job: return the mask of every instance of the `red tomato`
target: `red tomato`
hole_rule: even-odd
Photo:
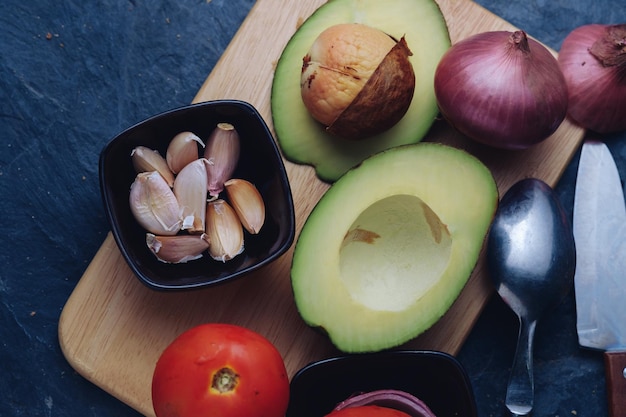
[[[373,405],[367,405],[365,406],[360,406],[345,408],[330,413],[325,417],[410,417],[408,414],[395,409]]]
[[[246,328],[234,325],[210,323],[197,326],[181,334],[162,353],[156,365],[152,381],[152,401],[156,417],[284,417],[288,405],[289,395],[289,380],[282,357],[274,345],[261,335]]]

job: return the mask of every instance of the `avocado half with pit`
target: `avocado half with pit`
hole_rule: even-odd
[[[342,351],[351,353],[377,351],[397,346],[419,335],[433,325],[448,310],[460,293],[474,269],[498,203],[498,191],[492,174],[483,163],[465,151],[437,143],[425,142],[386,150],[369,158],[336,181],[321,198],[305,222],[295,246],[291,271],[292,286],[298,311],[306,323],[327,333],[334,345]]]
[[[271,106],[274,129],[277,140],[285,157],[292,162],[314,166],[318,177],[332,183],[348,170],[369,156],[389,148],[421,141],[439,114],[434,89],[434,74],[438,63],[451,44],[446,22],[435,0],[399,0],[392,3],[378,0],[330,0],[312,14],[299,28],[288,42],[276,66],[271,93]],[[300,84],[303,59],[319,35],[328,28],[341,23],[361,23],[382,31],[398,40],[404,38],[412,54],[409,58],[415,74],[415,89],[411,103],[402,119],[389,129],[370,137],[356,141],[337,137],[325,131],[324,127],[311,116],[303,103]]]

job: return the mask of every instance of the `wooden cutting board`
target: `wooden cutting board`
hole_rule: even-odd
[[[264,335],[274,343],[283,355],[290,376],[309,362],[339,354],[326,338],[306,326],[298,315],[291,292],[289,270],[293,248],[273,264],[259,271],[252,277],[214,288],[178,293],[161,293],[146,288],[131,274],[110,232],[65,305],[59,321],[59,338],[62,351],[71,365],[84,377],[145,415],[153,415],[150,390],[151,376],[160,352],[181,332],[202,322],[226,322],[246,326]],[[271,127],[270,92],[274,67],[285,45],[300,24],[325,1],[321,0],[258,0],[227,49],[195,97],[195,102],[226,98],[246,100],[256,107]],[[434,126],[428,140],[440,141],[466,149],[480,158],[492,169],[501,193],[519,179],[532,176],[542,179],[552,186],[557,182],[582,140],[584,132],[566,121],[552,137],[534,148],[521,152],[496,151],[471,143],[441,121]],[[493,291],[481,260],[464,290],[448,313],[429,331],[402,347],[439,350],[456,355]],[[438,0],[454,42],[474,33],[490,30],[513,30],[513,26],[469,0]],[[311,168],[285,162],[295,202],[297,233],[328,185],[318,180]]]

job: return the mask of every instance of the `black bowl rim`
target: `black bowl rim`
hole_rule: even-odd
[[[278,146],[265,120],[251,103],[242,100],[232,99],[216,99],[175,107],[150,116],[128,127],[109,139],[101,151],[99,157],[99,180],[101,197],[104,204],[104,210],[114,239],[124,259],[136,277],[146,286],[151,289],[161,291],[177,291],[198,289],[215,286],[237,279],[269,264],[287,252],[295,240],[295,213],[292,193],[285,166]],[[212,107],[215,106],[231,106],[239,108],[254,115],[260,123],[262,129],[271,140],[271,148],[281,163],[276,167],[285,187],[289,218],[289,229],[282,245],[278,247],[276,251],[262,261],[229,275],[214,280],[181,285],[168,285],[155,282],[145,275],[125,248],[121,234],[116,225],[116,216],[111,206],[112,204],[106,189],[105,163],[108,151],[113,145],[116,139],[141,126],[174,113],[196,108]]]
[[[469,409],[464,417],[477,417],[478,415],[475,397],[470,379],[466,371],[457,358],[450,354],[442,351],[425,349],[423,350],[400,349],[398,350],[389,350],[385,351],[340,355],[312,362],[299,369],[293,376],[290,383],[292,395],[300,380],[307,377],[307,374],[313,370],[336,367],[345,363],[354,366],[360,365],[365,366],[367,362],[376,361],[380,361],[391,358],[411,358],[418,357],[437,360],[445,363],[454,374],[455,379],[458,381],[469,404]],[[291,400],[291,398],[287,417],[294,417]]]

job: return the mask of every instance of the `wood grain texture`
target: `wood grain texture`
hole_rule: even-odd
[[[622,351],[608,351],[604,353],[605,373],[607,388],[609,411],[609,417],[626,417],[626,352]]]
[[[178,334],[192,326],[205,322],[225,322],[243,325],[264,335],[275,344],[283,356],[290,376],[309,362],[339,354],[327,339],[305,325],[298,315],[291,291],[289,271],[293,247],[276,262],[244,279],[220,287],[181,293],[159,293],[146,288],[135,278],[123,259],[110,233],[68,300],[59,320],[59,341],[66,359],[84,377],[145,415],[152,416],[150,386],[152,371],[160,353]],[[270,94],[274,67],[284,47],[299,26],[324,0],[258,0],[225,52],[198,92],[194,102],[228,98],[248,101],[256,107],[271,127]],[[469,141],[440,121],[435,124],[427,140],[444,142],[467,150],[485,162],[494,173],[501,193],[518,180],[530,176],[541,178],[552,186],[557,182],[582,140],[584,132],[566,121],[552,137],[534,148],[522,152],[496,151]],[[439,350],[453,354],[457,353],[493,291],[482,257],[464,290],[447,314],[427,332],[402,347]],[[446,19],[453,42],[477,32],[514,29],[510,24],[468,0],[438,0]],[[285,162],[294,197],[297,233],[328,185],[317,179],[312,168]]]

